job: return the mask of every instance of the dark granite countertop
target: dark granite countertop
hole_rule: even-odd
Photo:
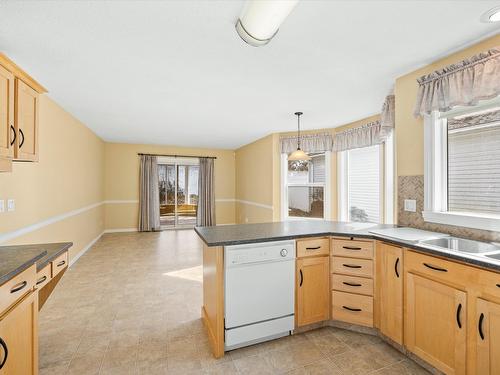
[[[69,249],[73,244],[72,242],[66,242],[62,243],[39,244],[23,245],[0,246],[0,285],[4,283],[31,266],[36,263],[37,271],[41,269],[65,251]]]
[[[229,225],[210,227],[195,227],[195,231],[208,246],[224,246],[253,243],[321,236],[341,236],[376,239],[428,254],[477,266],[486,269],[500,272],[500,261],[495,260],[478,255],[443,250],[424,245],[414,241],[407,241],[383,236],[369,232],[372,230],[398,227],[394,225],[375,225],[362,227],[364,223],[354,223],[331,221],[321,221],[295,221],[249,224]]]

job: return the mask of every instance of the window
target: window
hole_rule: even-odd
[[[282,216],[285,219],[326,219],[330,217],[329,192],[330,151],[325,153],[320,153],[310,154],[312,160],[308,161],[287,161],[287,154],[282,154],[282,178],[284,182],[282,192],[282,205],[283,209]]]
[[[459,108],[443,113],[436,112],[425,118],[425,204],[423,216],[426,221],[491,230],[500,230],[500,102],[498,98],[467,108]]]
[[[338,195],[339,221],[379,223],[393,223],[393,142],[391,134],[384,144],[348,150],[338,153]]]

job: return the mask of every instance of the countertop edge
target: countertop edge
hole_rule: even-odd
[[[37,271],[41,270],[43,268],[52,261],[64,252],[66,251],[73,246],[73,242],[65,242],[61,243],[62,247],[56,252],[52,254],[41,262],[36,262],[37,266]],[[47,252],[45,251],[45,252],[47,256]],[[44,257],[40,258],[41,259]]]
[[[500,265],[478,259],[461,256],[460,254],[456,254],[440,251],[436,249],[420,246],[416,243],[405,242],[397,239],[386,237],[372,233],[364,233],[342,232],[335,231],[321,232],[305,234],[269,237],[261,239],[240,240],[228,241],[207,242],[195,228],[195,230],[198,235],[208,247],[228,246],[277,241],[305,238],[327,236],[336,236],[362,238],[378,240],[413,250],[421,253],[440,257],[449,260],[461,262],[461,263],[478,267],[486,270],[500,272]]]
[[[25,262],[16,268],[9,272],[5,274],[0,276],[0,286],[7,282],[36,263],[37,261],[41,259],[45,256],[47,255],[47,251],[43,250],[40,254]]]

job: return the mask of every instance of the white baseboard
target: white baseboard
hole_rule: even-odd
[[[104,231],[103,231],[95,238],[89,243],[75,256],[70,260],[70,264],[69,265],[70,267],[83,255],[99,240],[104,233]]]
[[[114,233],[133,232],[137,232],[139,230],[136,228],[115,228],[113,229],[108,229],[104,230],[103,234]]]

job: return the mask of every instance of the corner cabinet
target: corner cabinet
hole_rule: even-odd
[[[403,345],[403,248],[391,245],[381,242],[377,242],[376,249],[376,291],[377,309],[376,314],[378,327],[382,334],[383,334],[398,344]]]
[[[7,172],[12,170],[12,161],[38,161],[38,136],[39,132],[38,128],[39,118],[39,96],[47,91],[7,57],[0,53],[0,172]]]
[[[318,238],[318,239],[297,240],[297,253],[299,257],[296,261],[296,306],[295,310],[296,322],[296,326],[299,327],[327,320],[329,319],[329,239]]]

